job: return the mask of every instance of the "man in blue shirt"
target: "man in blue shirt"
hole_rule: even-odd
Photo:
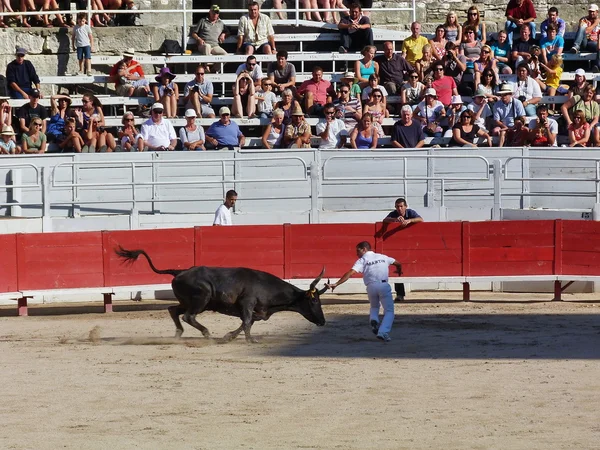
[[[219,111],[220,119],[209,127],[205,134],[206,136],[206,142],[211,145],[217,150],[226,149],[232,150],[236,147],[242,147],[245,143],[245,138],[236,122],[231,122],[230,115],[231,113],[229,107],[223,106]]]
[[[27,53],[25,48],[20,47],[16,49],[16,58],[6,66],[6,80],[9,94],[12,99],[28,99],[30,94],[34,88],[40,91],[40,80],[32,63],[24,58]],[[44,97],[40,93],[40,98]]]
[[[557,35],[563,37],[564,40],[564,36],[566,29],[566,24],[564,20],[559,17],[559,13],[557,7],[551,7],[548,11],[548,18],[541,23],[540,29],[541,37],[546,39],[547,35],[547,29],[548,25],[553,24],[557,27]]]
[[[389,213],[383,221],[383,223],[400,223],[403,228],[411,224],[423,222],[422,217],[414,210],[408,208],[405,198],[398,198],[395,202],[395,210]],[[405,288],[403,283],[396,283],[394,284],[396,295],[395,302],[403,301],[405,296]]]

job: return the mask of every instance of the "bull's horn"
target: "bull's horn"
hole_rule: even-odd
[[[315,289],[316,285],[318,284],[325,272],[325,267],[324,265],[321,272],[318,276],[310,285],[309,291]]]

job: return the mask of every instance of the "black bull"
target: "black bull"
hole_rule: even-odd
[[[254,322],[258,320],[268,320],[271,315],[279,311],[296,311],[313,323],[319,326],[326,324],[319,296],[326,291],[327,287],[317,291],[316,286],[323,276],[325,267],[306,292],[269,273],[247,268],[225,268],[198,266],[183,270],[160,270],[155,267],[151,259],[144,250],[127,250],[120,247],[114,251],[124,260],[133,263],[141,254],[145,257],[154,273],[168,274],[174,277],[171,284],[179,305],[170,306],[168,310],[176,326],[176,337],[180,337],[184,330],[178,316],[183,315],[183,320],[197,329],[206,337],[210,337],[209,330],[196,320],[196,315],[208,310],[241,318],[242,322],[241,326],[235,330],[226,334],[224,339],[229,342],[244,331],[247,341],[253,341],[250,331]]]

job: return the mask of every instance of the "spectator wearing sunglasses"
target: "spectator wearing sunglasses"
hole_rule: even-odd
[[[177,136],[173,126],[169,120],[163,117],[164,107],[162,104],[157,102],[152,105],[151,112],[151,116],[147,121],[142,124],[139,138],[138,139],[138,149],[141,151],[147,150],[152,151],[174,150],[177,143]]]
[[[42,131],[43,121],[37,117],[31,121],[31,126],[27,133],[23,133],[22,138],[22,152],[28,154],[42,154],[46,152],[47,144],[47,139],[45,133]]]
[[[354,98],[350,96],[350,87],[347,83],[342,83],[339,90],[339,98],[333,102],[336,110],[336,118],[339,118],[343,120],[346,126],[348,133],[352,131],[362,116],[362,106],[360,100],[354,97]]]
[[[439,101],[445,106],[450,106],[452,97],[458,95],[457,86],[453,78],[444,74],[444,68],[443,64],[438,62],[433,65],[433,79],[432,86],[436,91]]]
[[[261,82],[264,77],[261,66],[257,61],[255,56],[251,55],[247,57],[246,62],[239,65],[235,72],[238,77],[244,71],[248,73],[252,79],[254,84],[256,88],[261,88]]]
[[[194,109],[199,117],[209,118],[213,118],[216,116],[211,104],[213,98],[214,88],[212,82],[205,79],[205,75],[206,69],[203,65],[199,65],[196,69],[194,79],[187,83],[184,89],[184,101],[186,110],[189,109]]]

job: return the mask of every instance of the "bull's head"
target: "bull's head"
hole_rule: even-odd
[[[320,295],[327,291],[327,287],[326,286],[319,290],[317,289],[317,285],[326,271],[324,266],[321,273],[314,279],[309,288],[305,293],[307,308],[302,312],[301,312],[306,319],[319,326],[323,326],[326,321],[323,313],[320,299]]]

